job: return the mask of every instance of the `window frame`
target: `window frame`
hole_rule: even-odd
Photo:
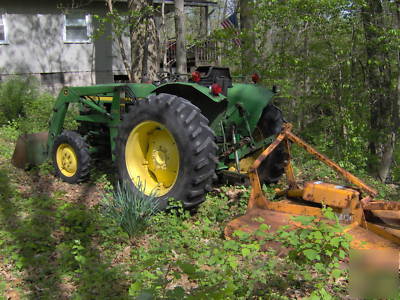
[[[6,15],[8,15],[4,13],[0,13],[0,17],[2,21],[3,24],[2,24],[4,31],[4,40],[0,40],[0,44],[7,44],[9,43],[8,38],[8,33],[7,20]]]
[[[64,43],[69,44],[82,44],[91,43],[92,41],[91,37],[92,31],[92,19],[90,14],[85,12],[79,11],[71,11],[70,15],[71,14],[76,13],[81,13],[85,15],[86,28],[88,39],[86,40],[67,40],[67,17],[68,13],[63,14],[64,19],[63,38]]]

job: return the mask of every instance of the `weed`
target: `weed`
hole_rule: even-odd
[[[288,226],[282,228],[277,232],[278,236],[278,241],[287,248],[290,249],[287,258],[290,262],[292,267],[292,272],[297,272],[307,281],[314,282],[322,294],[326,290],[321,290],[325,286],[327,281],[331,279],[335,280],[344,274],[340,268],[339,262],[347,257],[348,252],[350,245],[350,236],[343,233],[343,228],[339,223],[337,217],[331,208],[323,208],[323,214],[325,218],[334,222],[329,224],[322,220],[312,216],[300,216],[292,217],[293,221],[300,223],[300,226],[294,229]]]
[[[149,223],[149,219],[158,211],[158,205],[154,194],[146,195],[144,193],[144,187],[140,185],[137,192],[134,192],[125,182],[121,185],[119,182],[111,197],[105,195],[103,202],[105,214],[111,217],[118,225],[122,227],[124,231],[128,233],[131,238],[142,234],[144,230]]]
[[[54,173],[54,167],[52,162],[48,160],[44,162],[38,166],[37,166],[40,175],[49,175]]]

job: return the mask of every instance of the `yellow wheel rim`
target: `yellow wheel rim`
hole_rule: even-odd
[[[137,187],[141,185],[146,195],[153,194],[160,196],[164,195],[170,191],[174,185],[178,176],[179,170],[179,152],[174,138],[168,129],[160,123],[153,121],[146,121],[141,123],[133,129],[129,135],[125,148],[125,158],[127,170],[130,177],[133,182]]]
[[[78,167],[78,159],[76,154],[75,151],[71,145],[67,144],[60,144],[57,149],[56,156],[57,165],[62,174],[67,177],[71,177],[75,175],[77,171]]]

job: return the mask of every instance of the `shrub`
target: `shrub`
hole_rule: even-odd
[[[40,132],[48,130],[49,123],[55,99],[51,94],[44,92],[40,92],[38,81],[33,77],[14,77],[5,82],[0,84],[0,126],[11,124],[15,125],[19,134]],[[63,124],[65,129],[74,130],[77,128],[77,123],[74,119],[75,115],[79,113],[77,105],[70,105]]]
[[[32,133],[37,132],[44,131],[48,129],[48,125],[52,110],[53,105],[55,100],[54,97],[46,93],[42,93],[34,99],[28,103],[24,108],[24,112],[25,118],[18,121],[19,125],[19,131],[22,133]]]
[[[0,85],[0,125],[16,119],[22,117],[27,116],[24,108],[30,105],[30,103],[39,96],[39,86],[37,80],[33,77],[14,77],[1,84]]]
[[[158,210],[158,204],[153,194],[147,195],[144,194],[144,187],[140,184],[138,192],[133,192],[127,185],[125,182],[121,185],[119,182],[111,196],[105,196],[103,202],[106,215],[112,218],[131,238],[141,234],[149,223],[150,217],[154,215]]]
[[[341,276],[343,272],[340,268],[340,260],[346,259],[350,244],[351,237],[343,232],[343,227],[340,225],[337,217],[331,208],[323,208],[323,216],[332,222],[329,224],[325,221],[313,216],[300,216],[292,217],[293,221],[300,223],[302,225],[294,229],[289,226],[284,227],[277,231],[278,240],[289,250],[288,259],[291,263],[293,268],[297,267],[300,272],[305,279],[311,281],[316,281],[316,286],[322,288],[329,279],[337,279]],[[311,274],[319,274],[316,277]]]

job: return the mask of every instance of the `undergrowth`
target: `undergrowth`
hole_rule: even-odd
[[[21,188],[18,176],[9,169],[1,170],[0,228],[0,266],[9,266],[8,272],[21,283],[9,283],[5,289],[18,291],[22,299],[62,298],[66,295],[72,299],[124,299],[140,297],[151,297],[155,299],[242,299],[257,298],[288,299],[294,293],[304,296],[316,293],[336,294],[342,291],[328,271],[314,269],[318,257],[302,265],[290,256],[279,256],[272,250],[266,250],[263,246],[266,241],[279,238],[263,233],[266,228],[260,222],[260,229],[255,236],[236,231],[232,240],[224,239],[223,229],[229,220],[245,212],[249,191],[243,187],[234,188],[222,187],[209,194],[207,201],[193,214],[184,210],[179,202],[171,201],[169,212],[161,212],[152,217],[141,235],[130,236],[107,215],[103,215],[103,208],[98,204],[89,208],[78,200],[87,196],[84,192],[75,200],[67,200],[68,189],[41,189],[39,185],[32,182],[25,182],[30,191]],[[321,278],[325,278],[326,284],[322,290],[318,284]],[[282,235],[283,240],[291,241]],[[40,181],[50,177],[46,175]]]

